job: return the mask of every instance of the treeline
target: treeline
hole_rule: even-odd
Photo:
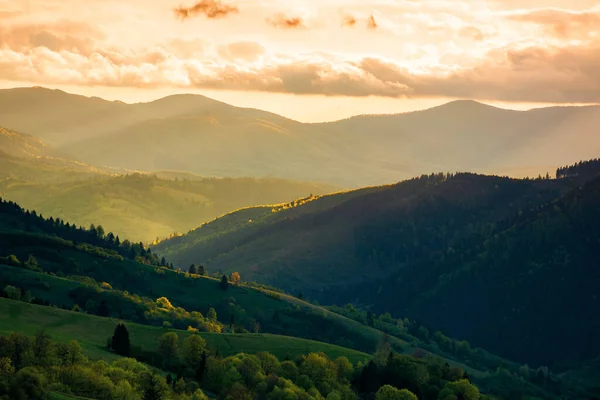
[[[131,358],[123,358],[109,364],[103,361],[89,362],[76,340],[66,344],[55,342],[44,332],[38,332],[33,338],[15,332],[7,337],[0,337],[0,399],[13,400],[44,399],[52,392],[103,400],[123,399],[134,400],[206,400],[203,389],[216,394],[218,399],[241,400],[261,399],[266,400],[356,400],[360,398],[375,398],[379,400],[445,400],[452,399],[479,400],[488,399],[471,383],[465,372],[436,360],[418,360],[408,356],[389,353],[383,355],[380,362],[371,361],[365,366],[360,363],[354,365],[345,357],[331,359],[322,353],[311,353],[293,360],[280,360],[270,353],[262,352],[254,355],[242,353],[223,358],[198,335],[191,335],[181,342],[176,332],[167,332],[158,339],[155,349],[145,353],[144,361],[167,372],[166,376]],[[126,325],[119,324],[107,344],[116,353],[126,356],[136,354],[135,344],[130,342]]]
[[[155,351],[143,353],[144,361],[169,372],[166,381],[176,387],[183,387],[191,382],[198,384],[201,388],[216,394],[219,399],[241,399],[352,400],[375,397],[379,400],[417,399],[426,400],[446,400],[456,398],[469,400],[486,399],[470,381],[468,376],[461,368],[452,368],[442,360],[432,358],[419,360],[410,356],[393,354],[383,340],[374,359],[365,365],[360,362],[354,365],[344,356],[333,359],[322,353],[311,353],[298,358],[281,360],[266,351],[254,355],[242,353],[224,358],[219,355],[218,349],[210,349],[202,338],[196,335],[189,336],[181,342],[176,332],[167,332],[159,338]],[[128,343],[125,326],[116,329],[111,342]]]
[[[0,297],[39,305],[48,306],[105,317],[117,318],[147,325],[159,326],[197,332],[215,332],[219,333],[229,331],[243,333],[248,331],[237,325],[233,315],[229,327],[219,322],[214,308],[209,308],[205,317],[200,311],[188,311],[181,307],[175,307],[167,297],[160,297],[155,300],[132,293],[114,289],[107,283],[98,284],[91,278],[83,280],[75,289],[68,292],[68,296],[73,305],[52,303],[46,299],[33,296],[31,290],[20,285],[17,279],[8,279],[9,284],[0,289]]]
[[[38,400],[47,399],[52,392],[61,394],[79,396],[101,400],[125,399],[130,400],[206,400],[207,398],[197,385],[170,386],[158,371],[129,358],[120,359],[110,364],[103,361],[89,361],[77,341],[73,340],[67,343],[56,342],[43,332],[39,332],[32,338],[19,333],[14,333],[6,337],[0,337],[0,400]]]
[[[70,241],[75,245],[84,249],[86,244],[104,249],[104,254],[108,249],[126,259],[154,266],[164,266],[172,269],[174,265],[167,263],[164,257],[160,258],[153,254],[151,249],[146,247],[142,242],[133,243],[126,239],[122,241],[119,237],[111,232],[106,233],[101,225],[96,226],[92,224],[88,229],[71,224],[59,218],[46,218],[34,211],[25,210],[16,203],[0,198],[0,214],[5,215],[12,229],[58,237]]]
[[[572,165],[565,166],[557,169],[556,174],[556,178],[559,179],[573,177],[583,177],[592,178],[600,174],[600,159],[594,159],[587,161],[580,161]]]

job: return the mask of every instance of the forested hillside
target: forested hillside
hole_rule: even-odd
[[[160,259],[143,245],[120,239],[98,227],[83,230],[59,219],[45,219],[10,202],[0,202],[0,295],[39,306],[5,308],[0,300],[0,319],[14,321],[0,331],[12,333],[16,329],[33,334],[41,321],[49,327],[49,332],[60,337],[81,340],[86,350],[98,357],[113,361],[115,355],[99,348],[98,329],[106,331],[107,324],[99,320],[69,317],[62,311],[41,311],[49,306],[97,316],[116,318],[154,328],[135,328],[136,347],[131,350],[135,357],[163,369],[174,371],[163,363],[161,338],[171,331],[185,338],[199,334],[210,344],[209,357],[219,358],[219,348],[231,355],[234,345],[242,351],[270,351],[279,354],[303,354],[320,349],[332,357],[344,356],[355,361],[365,358],[362,354],[349,348],[375,353],[375,363],[355,365],[356,373],[350,381],[355,393],[372,393],[388,382],[408,388],[425,399],[437,399],[438,393],[445,388],[445,381],[454,382],[469,377],[485,391],[507,399],[514,390],[546,399],[572,389],[556,375],[547,373],[542,380],[524,379],[519,365],[492,355],[480,349],[461,351],[442,350],[436,342],[423,341],[413,335],[423,328],[404,319],[405,329],[398,330],[396,323],[382,317],[377,323],[370,317],[364,320],[337,310],[330,310],[302,301],[302,293],[296,298],[250,282],[241,282],[239,274],[217,275],[219,279],[203,275],[211,272],[207,266],[199,265],[187,272],[173,269],[168,260]],[[421,371],[423,379],[391,378],[387,369],[391,367],[398,359],[397,373]],[[227,387],[201,381],[202,387],[222,394]],[[295,336],[297,339],[251,333],[264,331]],[[309,342],[304,339],[316,339],[326,343]],[[194,380],[194,374],[180,377]],[[299,369],[304,357],[295,362]],[[547,388],[539,386],[542,381],[546,382]],[[339,344],[346,347],[333,346],[325,343]],[[388,356],[391,350],[398,355]],[[587,389],[577,390],[581,395]],[[112,351],[119,351],[113,344]]]
[[[597,242],[594,211],[589,208],[596,202],[594,161],[565,168],[572,172],[567,177],[559,170],[560,179],[519,180],[470,174],[434,175],[364,192],[343,201],[345,194],[326,196],[296,207],[258,217],[250,223],[227,224],[236,219],[234,214],[208,224],[185,236],[160,243],[155,251],[169,256],[176,265],[194,260],[224,271],[235,269],[257,281],[272,284],[293,292],[298,291],[327,304],[353,303],[380,313],[389,312],[397,316],[407,316],[425,324],[522,362],[563,366],[571,361],[591,360],[598,355],[598,349],[592,348],[587,334],[597,329],[594,317],[597,276],[589,251]],[[553,327],[557,318],[578,323],[577,335]],[[560,337],[569,337],[573,341],[568,351],[559,346]],[[539,212],[556,209],[561,211],[557,216]],[[326,198],[333,207],[318,207]],[[524,236],[506,236],[507,232],[517,232]],[[551,329],[556,335],[539,335]],[[569,312],[575,306],[580,313]],[[561,237],[570,239],[563,245]]]

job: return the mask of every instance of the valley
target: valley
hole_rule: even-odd
[[[243,390],[260,392],[259,382],[270,379],[264,357],[290,368],[306,368],[313,362],[328,366],[331,379],[324,387],[318,375],[283,372],[288,389],[321,399],[335,393],[349,400],[374,394],[390,381],[423,399],[436,399],[445,391],[477,390],[477,399],[528,399],[594,398],[597,357],[596,290],[599,284],[592,253],[600,237],[597,211],[600,165],[597,158],[562,167],[531,179],[466,172],[449,157],[411,141],[405,133],[408,126],[420,129],[416,136],[424,140],[445,125],[450,141],[440,139],[440,149],[469,142],[472,153],[458,156],[471,171],[501,168],[503,164],[477,155],[491,152],[485,146],[499,146],[512,154],[522,153],[516,129],[510,138],[493,133],[498,142],[477,139],[476,133],[491,124],[500,129],[506,116],[529,133],[563,120],[596,118],[594,108],[547,109],[518,113],[464,100],[416,113],[389,116],[363,116],[326,124],[304,124],[257,110],[241,109],[198,96],[174,96],[151,103],[132,105],[35,88],[1,93],[2,102],[43,109],[37,125],[12,110],[6,126],[28,129],[37,136],[4,127],[0,131],[0,295],[0,341],[31,343],[46,339],[55,358],[76,340],[79,368],[103,361],[122,369],[123,356],[135,357],[147,379],[167,376],[196,386],[163,389],[182,399],[207,393],[226,399],[230,393],[221,368],[233,368]],[[50,390],[54,397],[101,396],[70,383]],[[509,161],[517,169],[533,165],[560,166],[560,157],[544,158],[550,151],[527,163]],[[110,337],[125,325],[130,343],[125,354]],[[70,122],[59,116],[66,105],[79,108],[84,117]],[[193,367],[179,344],[202,348]],[[243,379],[247,362],[262,365],[251,380]],[[393,140],[406,145],[417,163],[399,153]],[[40,370],[51,367],[34,357],[29,360]],[[128,381],[141,394],[146,386]],[[437,165],[427,161],[426,152],[434,155]],[[115,131],[100,128],[112,120]],[[466,114],[478,115],[465,126]],[[0,357],[16,357],[0,348]],[[363,133],[376,129],[367,141]],[[174,347],[166,353],[167,339]],[[548,143],[546,132],[538,139]]]

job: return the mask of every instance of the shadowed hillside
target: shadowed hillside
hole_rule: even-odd
[[[235,270],[258,281],[305,293],[322,302],[340,304],[351,302],[380,313],[404,314],[421,322],[523,362],[550,363],[558,367],[600,355],[590,339],[599,328],[594,320],[596,288],[600,283],[591,252],[598,239],[595,205],[599,170],[595,161],[558,170],[561,179],[522,180],[467,174],[426,176],[395,185],[327,196],[296,207],[269,213],[267,209],[257,209],[251,224],[233,214],[205,225],[187,235],[160,243],[155,250],[168,256],[178,265],[194,259],[224,271]],[[557,344],[561,337],[569,337],[572,347],[566,352]],[[552,328],[556,319],[569,321],[564,330]],[[582,311],[573,315],[571,307]],[[582,190],[578,187],[591,179]],[[575,325],[577,333],[568,332]]]

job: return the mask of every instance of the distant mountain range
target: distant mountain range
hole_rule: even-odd
[[[593,340],[600,332],[597,317],[600,284],[599,265],[594,252],[600,242],[600,161],[592,161],[560,170],[559,179],[522,180],[463,173],[455,175],[434,174],[396,184],[306,199],[280,207],[258,207],[235,212],[204,225],[190,233],[158,244],[154,249],[181,267],[197,262],[227,272],[237,271],[246,279],[281,287],[293,293],[299,292],[322,303],[343,305],[349,303],[368,308],[377,313],[389,312],[397,316],[407,316],[429,326],[524,363],[562,366],[600,357],[598,342]]]
[[[198,95],[176,95],[148,103],[128,104],[68,94],[61,91],[38,88],[0,90],[0,125],[37,136],[57,149],[81,161],[95,165],[146,171],[161,170],[185,170],[205,175],[228,176],[267,176],[325,182],[350,188],[394,182],[433,171],[464,171],[518,175],[542,173],[575,160],[594,158],[600,150],[600,107],[552,107],[527,111],[504,110],[472,101],[457,101],[427,110],[402,114],[359,116],[336,122],[312,124],[300,123],[265,111],[235,107]]]

